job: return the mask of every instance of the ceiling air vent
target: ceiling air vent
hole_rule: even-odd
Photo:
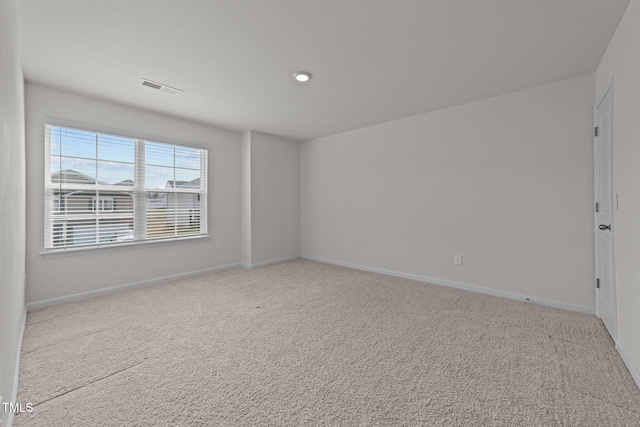
[[[179,89],[160,83],[156,82],[143,78],[142,81],[142,85],[145,86],[158,90],[172,94],[179,94],[183,92],[183,90]]]

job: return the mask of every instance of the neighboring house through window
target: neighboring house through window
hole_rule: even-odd
[[[45,251],[67,248],[87,247],[119,243],[134,243],[152,240],[177,239],[207,235],[207,150],[203,149],[52,124],[46,124],[45,129]]]

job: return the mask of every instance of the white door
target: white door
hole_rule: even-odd
[[[594,116],[595,126],[594,132],[595,156],[595,193],[596,207],[595,222],[596,244],[596,307],[597,313],[615,342],[617,335],[614,242],[613,211],[614,207],[612,141],[612,106],[613,89],[611,83],[595,106]]]

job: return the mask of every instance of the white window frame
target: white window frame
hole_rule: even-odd
[[[54,196],[53,203],[53,212],[66,212],[66,198],[62,196],[58,195]]]
[[[114,197],[94,196],[93,195],[91,205],[91,211],[95,213],[96,209],[101,212],[114,212]]]
[[[193,240],[208,239],[208,214],[209,210],[208,201],[208,149],[200,146],[168,141],[164,138],[159,138],[149,135],[133,134],[129,132],[111,129],[99,126],[79,124],[55,119],[45,119],[45,166],[44,170],[45,186],[44,206],[45,214],[45,231],[44,248],[41,254],[45,256],[72,255],[76,252],[87,252],[107,250],[115,250],[142,245],[149,246],[160,244],[176,243]],[[82,131],[99,133],[134,139],[135,143],[134,186],[129,188],[133,196],[134,240],[122,242],[121,241],[71,246],[53,246],[54,226],[52,213],[67,213],[67,202],[61,207],[60,196],[55,196],[59,199],[55,212],[54,199],[50,192],[59,184],[51,182],[51,163],[50,126],[58,126]],[[145,141],[192,149],[201,150],[200,175],[200,189],[148,189],[144,188],[145,167],[144,163]],[[146,235],[146,197],[149,192],[197,193],[200,201],[200,226],[199,233],[194,234],[148,239]],[[113,197],[108,197],[103,199],[111,199],[111,210],[100,209],[95,211],[95,196],[92,202],[93,208],[90,212],[102,212],[115,213],[115,202]]]

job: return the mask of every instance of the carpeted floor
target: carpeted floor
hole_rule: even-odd
[[[34,403],[33,413],[16,415],[15,426],[284,426],[322,425],[441,426],[640,426],[640,393],[599,320],[592,316],[303,260],[298,260],[252,270],[236,269],[28,312],[21,363],[18,401]]]

